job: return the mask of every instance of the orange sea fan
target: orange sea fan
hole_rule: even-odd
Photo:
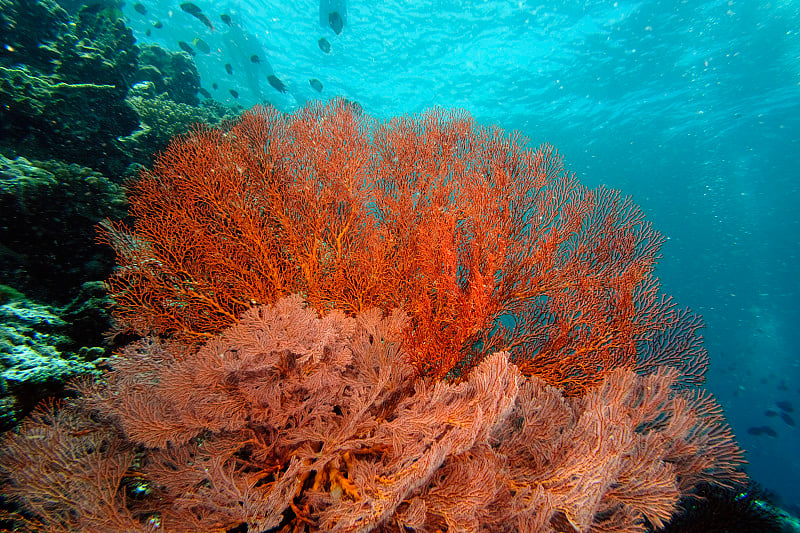
[[[578,395],[616,369],[658,364],[667,347],[659,339],[666,335],[683,336],[670,346],[685,345],[688,349],[669,352],[670,365],[695,369],[686,379],[701,380],[706,354],[694,341],[699,322],[660,294],[652,272],[662,240],[631,201],[606,188],[587,190],[565,169],[553,147],[526,149],[518,137],[476,125],[466,113],[433,110],[418,118],[403,118],[384,123],[372,122],[341,100],[324,105],[312,105],[291,115],[255,107],[225,129],[198,129],[176,140],[129,188],[133,225],[109,224],[104,237],[117,249],[120,266],[108,283],[115,300],[114,312],[123,327],[200,341],[226,328],[246,309],[296,292],[321,313],[336,308],[351,316],[365,309],[402,307],[411,316],[404,340],[407,356],[418,372],[438,378],[458,378],[494,351],[507,350],[522,371]]]
[[[645,377],[619,368],[582,396],[569,398],[537,377],[525,377],[503,352],[485,358],[457,383],[421,378],[405,360],[401,339],[410,317],[398,310],[385,317],[379,309],[368,310],[352,318],[334,310],[321,318],[296,295],[247,310],[238,322],[199,348],[151,337],[126,347],[103,378],[68,406],[44,406],[17,430],[0,439],[0,481],[4,493],[26,511],[19,530],[138,532],[222,532],[245,525],[255,531],[427,531],[597,531],[644,532],[645,519],[659,527],[675,513],[677,502],[701,481],[724,485],[740,481],[742,456],[713,399],[708,394],[675,390],[678,372],[665,368]]]

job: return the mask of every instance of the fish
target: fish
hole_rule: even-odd
[[[791,413],[794,411],[793,407],[791,403],[787,401],[780,401],[775,403],[782,411],[789,413]]]
[[[355,101],[349,100],[345,98],[343,102],[351,111],[357,115],[361,115],[364,113],[363,108],[359,103]]]
[[[223,22],[229,26],[233,25],[232,24],[232,20],[231,17],[227,14],[222,14],[221,13],[220,18]]]
[[[309,80],[309,82],[312,88],[313,88],[318,92],[322,92],[323,88],[322,84],[318,79],[314,78]]]
[[[340,34],[344,26],[344,22],[340,14],[336,11],[329,12],[328,19],[329,25],[338,36]]]
[[[329,41],[323,37],[318,40],[318,45],[321,50],[326,54],[329,54],[331,51],[331,45]]]
[[[777,412],[775,410],[771,409],[767,409],[765,412],[765,416],[772,418],[773,417],[777,416]]]
[[[777,432],[769,426],[764,425],[757,427],[752,427],[748,428],[747,433],[755,436],[759,436],[765,434],[772,437],[777,437]]]
[[[230,63],[226,63],[224,66],[225,69],[228,74],[231,75],[233,74],[233,69],[231,64]]]
[[[133,5],[134,10],[138,13],[142,15],[146,15],[147,11],[146,7],[142,4],[138,2]]]
[[[178,41],[178,44],[181,49],[186,52],[191,56],[195,56],[196,54],[190,45],[183,41]]]
[[[180,8],[184,11],[192,15],[196,15],[202,13],[202,10],[196,5],[190,2],[185,2],[180,4]]]
[[[789,414],[785,412],[781,412],[780,415],[781,419],[788,425],[794,427],[795,427],[795,423],[793,419]]]
[[[145,32],[146,36],[150,37],[152,33],[150,28],[148,28]]]
[[[214,32],[214,26],[208,18],[202,11],[198,6],[190,2],[185,2],[180,4],[180,8],[184,11],[188,13],[193,16],[199,20],[210,29]]]
[[[195,15],[193,15],[212,31],[216,30],[215,29],[209,18],[204,14],[200,13],[201,14]]]
[[[233,89],[228,90],[233,97],[238,99],[239,95],[239,93]]]
[[[201,88],[198,89],[198,93],[199,93],[204,97],[207,99],[211,99],[212,98],[210,93],[205,89],[201,87]]]
[[[267,79],[270,85],[280,92],[282,93],[286,93],[286,88],[285,84],[274,75],[268,75]]]
[[[199,38],[194,38],[193,43],[197,49],[206,54],[210,53],[210,47],[206,42]]]
[[[213,83],[212,84],[212,88],[215,90],[217,90],[219,87],[217,83],[215,82]]]
[[[153,22],[152,26],[157,29],[161,29],[163,27],[163,23],[160,21],[157,21]]]
[[[258,55],[254,54],[250,56],[250,58],[251,62],[256,64],[260,63],[260,59]]]

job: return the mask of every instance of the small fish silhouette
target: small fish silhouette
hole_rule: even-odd
[[[214,28],[211,22],[198,6],[190,2],[185,2],[180,4],[180,8],[184,11],[188,13],[193,16],[199,20],[210,29],[214,32]]]
[[[220,18],[223,22],[229,26],[233,25],[232,24],[232,20],[231,17],[227,14],[222,14],[221,13]]]
[[[203,11],[196,5],[190,2],[185,2],[180,4],[180,8],[184,11],[192,15],[197,15]]]
[[[197,49],[204,53],[209,54],[210,52],[210,46],[203,40],[199,38],[194,38],[193,43]]]
[[[321,50],[326,54],[329,54],[331,51],[331,45],[329,41],[323,37],[318,40],[318,45]]]
[[[179,41],[178,44],[181,49],[186,52],[191,56],[195,56],[196,54],[190,45],[183,41]]]
[[[337,35],[341,33],[344,25],[344,22],[340,14],[336,11],[329,12],[328,21],[330,26]]]
[[[759,436],[765,434],[772,437],[777,437],[777,432],[769,426],[764,425],[757,427],[752,427],[748,428],[747,433],[755,436]]]
[[[286,93],[286,88],[285,84],[274,75],[268,75],[267,79],[271,86],[277,90],[282,93]]]
[[[233,69],[231,64],[230,63],[226,63],[224,67],[226,71],[229,75],[232,75],[233,73]]]
[[[318,79],[314,78],[309,80],[309,82],[312,88],[313,88],[318,92],[322,92],[323,88],[322,84]]]
[[[228,90],[233,97],[238,99],[239,95],[239,93],[233,89]]]
[[[201,13],[199,15],[195,15],[194,18],[195,18],[207,26],[209,30],[214,31],[214,26],[205,14]]]
[[[142,4],[137,2],[133,6],[134,10],[138,13],[144,15],[148,12],[147,11],[146,7]]]

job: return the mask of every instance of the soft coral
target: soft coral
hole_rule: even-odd
[[[656,338],[668,331],[681,331],[692,348],[673,355],[670,363],[704,369],[706,354],[693,343],[699,323],[661,295],[651,274],[662,239],[631,201],[608,189],[587,190],[565,169],[553,147],[526,149],[516,137],[506,137],[497,129],[478,127],[468,115],[434,110],[417,119],[407,118],[373,124],[342,100],[324,106],[314,105],[289,116],[258,107],[224,130],[199,129],[175,141],[129,189],[134,226],[111,225],[106,237],[118,251],[120,267],[109,283],[116,302],[115,314],[126,327],[201,340],[230,325],[245,309],[296,292],[322,313],[335,307],[351,315],[371,307],[406,309],[411,317],[404,344],[411,361],[420,372],[439,378],[462,376],[489,353],[507,349],[522,370],[578,395],[616,368],[659,362]]]

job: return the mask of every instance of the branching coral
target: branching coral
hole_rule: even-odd
[[[695,332],[701,323],[661,294],[651,272],[662,240],[631,201],[608,189],[587,190],[565,171],[551,146],[528,151],[515,137],[505,137],[496,129],[479,128],[464,114],[435,111],[418,118],[373,125],[340,100],[285,116],[273,110],[255,109],[227,129],[200,129],[172,143],[153,168],[132,185],[130,200],[134,226],[112,225],[106,237],[119,253],[120,269],[109,282],[116,301],[115,312],[123,327],[201,341],[230,326],[245,309],[297,292],[320,313],[335,308],[353,316],[364,309],[401,307],[411,315],[403,346],[418,372],[438,378],[457,377],[495,351],[506,350],[523,371],[578,395],[616,369],[658,364],[663,356],[684,370],[687,383],[699,383],[707,360]]]
[[[288,116],[258,108],[224,129],[201,128],[173,142],[152,168],[131,185],[132,226],[107,223],[105,237],[117,250],[120,265],[110,284],[120,325],[143,335],[119,354],[102,380],[80,386],[81,396],[66,406],[47,406],[1,442],[0,467],[4,491],[26,514],[11,517],[24,526],[52,531],[225,531],[246,526],[248,531],[430,531],[639,532],[668,522],[679,500],[699,483],[736,484],[743,457],[711,396],[690,387],[701,382],[708,360],[697,333],[701,320],[662,295],[652,272],[662,240],[631,201],[608,189],[588,190],[564,170],[552,147],[526,150],[517,139],[476,125],[467,115],[434,111],[419,118],[372,124],[345,102],[337,101]]]
[[[546,531],[644,531],[644,520],[659,526],[671,517],[679,497],[700,481],[723,483],[739,480],[740,453],[709,396],[675,392],[676,371],[660,371],[645,378],[620,368],[581,398],[569,399],[537,378],[524,378],[503,352],[487,357],[458,384],[418,378],[411,366],[402,362],[401,333],[409,317],[400,312],[384,317],[375,309],[349,319],[335,310],[321,319],[295,295],[246,312],[240,321],[201,348],[147,338],[125,349],[103,384],[86,387],[83,399],[70,409],[46,408],[3,442],[2,472],[6,479],[5,492],[38,517],[48,531],[152,531],[155,523],[164,531],[222,531],[246,523],[253,531],[316,530],[350,532],[375,530]]]

